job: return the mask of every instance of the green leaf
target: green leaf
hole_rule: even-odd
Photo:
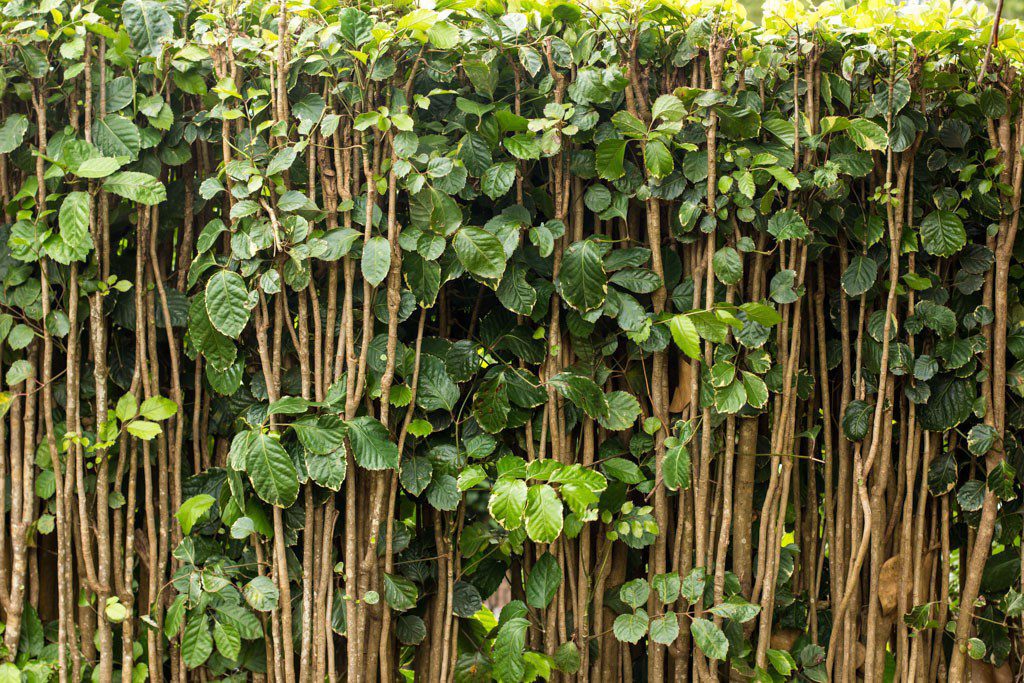
[[[803,218],[794,209],[786,209],[774,214],[769,220],[767,228],[768,232],[780,240],[793,239],[803,239],[809,236],[810,232]]]
[[[157,421],[163,421],[177,414],[178,410],[178,405],[173,401],[167,398],[158,396],[154,396],[145,400],[139,410],[139,414],[145,419]]]
[[[361,264],[362,273],[367,282],[374,287],[380,285],[387,276],[391,266],[392,255],[390,245],[386,238],[378,236],[367,241],[363,248]]]
[[[424,457],[417,456],[403,460],[401,468],[400,478],[403,488],[414,496],[420,495],[431,482],[433,475],[433,467],[429,460]]]
[[[141,148],[141,139],[139,131],[135,124],[120,115],[110,115],[97,119],[93,126],[93,135],[94,143],[105,156],[112,157],[127,157],[131,159],[137,158]]]
[[[613,623],[613,632],[616,639],[621,642],[632,643],[637,643],[646,635],[649,623],[649,618],[647,613],[644,609],[639,609],[634,612],[623,614],[618,616]]]
[[[776,649],[768,649],[767,654],[768,658],[773,668],[781,675],[787,677],[798,668],[796,663],[792,656],[788,651]]]
[[[616,180],[625,174],[623,164],[626,145],[626,140],[610,138],[602,141],[597,145],[595,162],[600,177],[607,180]]]
[[[694,323],[687,314],[678,314],[669,319],[669,329],[676,344],[685,354],[691,358],[698,359],[701,357],[700,338]]]
[[[970,512],[977,512],[983,506],[985,493],[985,482],[979,480],[973,479],[964,483],[957,492],[956,497],[958,502],[963,510]]]
[[[591,240],[583,240],[571,244],[564,254],[562,263],[556,283],[560,296],[572,307],[582,313],[596,309],[603,305],[607,294],[608,282],[601,251],[597,243]]]
[[[672,122],[681,121],[685,116],[687,112],[686,107],[680,99],[674,95],[668,94],[663,94],[656,99],[651,109],[651,115],[652,119],[656,120],[660,118],[665,121]]]
[[[183,502],[175,516],[178,520],[185,535],[190,534],[192,528],[197,521],[204,516],[216,501],[213,497],[207,494],[201,494],[191,497]]]
[[[612,197],[611,193],[605,185],[601,184],[595,184],[588,187],[584,195],[584,203],[588,209],[596,213],[604,212],[611,204]]]
[[[968,450],[975,456],[984,456],[992,449],[998,439],[998,433],[994,427],[986,424],[976,424],[968,433],[967,438]]]
[[[624,483],[629,484],[638,484],[642,482],[646,479],[639,467],[634,463],[623,458],[611,458],[602,462],[602,468],[607,475]]]
[[[323,454],[314,453],[308,450],[305,453],[305,465],[311,479],[319,485],[333,491],[338,491],[345,479],[347,472],[346,451],[342,448],[331,453]]]
[[[231,339],[219,332],[212,324],[207,312],[205,292],[200,292],[193,299],[189,309],[189,336],[192,342],[203,355],[208,363],[219,371],[227,371],[235,362],[237,350]]]
[[[316,454],[323,455],[332,453],[343,447],[346,431],[344,422],[334,415],[323,415],[317,416],[309,415],[292,422],[292,427],[303,446],[309,451]]]
[[[488,279],[499,279],[505,271],[506,261],[504,249],[500,240],[491,233],[482,228],[471,226],[465,226],[457,232],[453,242],[454,249],[462,265],[471,273],[481,278]]]
[[[556,558],[546,551],[536,562],[530,572],[525,584],[526,600],[530,606],[539,609],[544,609],[549,606],[562,582],[562,570]]]
[[[492,165],[485,170],[481,178],[481,189],[486,195],[492,199],[497,199],[505,195],[511,188],[515,180],[516,174],[516,167],[514,163],[510,162],[503,162]]]
[[[946,494],[954,488],[958,477],[956,460],[951,453],[944,453],[936,457],[929,466],[927,477],[928,490],[935,496],[940,496]]]
[[[388,430],[377,420],[368,416],[361,416],[347,422],[355,461],[360,467],[369,470],[397,469],[399,462],[399,454],[397,445],[390,441]]]
[[[506,270],[496,293],[500,302],[508,309],[520,315],[530,315],[535,307],[537,298],[537,291],[526,281],[526,269],[515,264]]]
[[[670,645],[675,641],[679,634],[679,618],[674,612],[668,611],[662,616],[657,617],[651,620],[649,628],[650,632],[650,639],[655,642],[664,645]]]
[[[403,611],[411,609],[415,607],[418,596],[418,590],[415,584],[406,578],[399,576],[385,573],[383,581],[385,601],[394,609],[398,611]]]
[[[14,151],[21,143],[28,129],[29,122],[26,116],[22,114],[13,114],[5,118],[0,128],[0,154],[8,154]]]
[[[701,618],[691,621],[690,630],[695,643],[708,658],[714,660],[724,660],[728,654],[729,642],[722,630],[709,620]]]
[[[396,621],[396,635],[400,642],[406,645],[415,645],[423,641],[427,637],[426,626],[422,618],[412,614],[400,614]]]
[[[508,530],[518,529],[523,523],[527,503],[528,493],[526,482],[519,479],[504,477],[499,477],[492,488],[488,503],[488,509],[492,517],[503,527]]]
[[[482,598],[474,585],[466,581],[456,581],[453,587],[453,613],[457,616],[465,618],[472,618],[483,606]]]
[[[972,382],[959,379],[949,375],[938,375],[930,381],[931,395],[928,401],[918,409],[922,428],[931,431],[943,431],[957,426],[970,416],[974,397]]]
[[[530,487],[528,492],[525,511],[526,521],[526,532],[530,539],[539,543],[550,543],[557,539],[563,528],[563,515],[562,504],[553,488],[546,484],[539,484]]]
[[[675,602],[678,598],[680,594],[681,582],[677,572],[662,574],[658,574],[653,577],[651,583],[661,602],[665,604],[670,604]]]
[[[604,419],[609,416],[610,406],[602,390],[594,381],[587,377],[569,372],[561,372],[550,379],[549,383],[564,397],[583,410],[589,416],[596,419]]]
[[[749,302],[741,305],[740,309],[746,316],[749,321],[757,322],[759,324],[768,327],[774,326],[782,320],[781,316],[773,307],[768,304],[756,302]]]
[[[850,296],[858,296],[868,291],[875,283],[877,279],[878,264],[871,257],[861,256],[855,256],[851,261],[845,272],[841,275],[841,284],[844,291]]]
[[[204,613],[200,613],[191,616],[187,621],[181,643],[181,655],[188,669],[194,669],[205,663],[213,651],[213,640],[210,629],[208,616]]]
[[[135,420],[127,425],[126,430],[130,434],[138,438],[146,441],[150,441],[162,432],[160,425],[154,422],[143,420]]]
[[[1000,460],[992,469],[989,473],[987,479],[987,486],[997,497],[1004,501],[1012,500],[1017,496],[1014,488],[1016,471],[1014,467],[1004,460]]]
[[[276,436],[254,431],[249,439],[244,457],[245,469],[256,493],[264,502],[280,507],[288,507],[294,503],[297,497],[299,488],[298,473],[291,459]]]
[[[843,432],[847,439],[854,441],[861,441],[867,436],[873,420],[873,406],[865,401],[857,399],[850,402],[847,406],[842,418],[842,426]]]
[[[635,579],[625,583],[620,587],[619,594],[619,598],[626,604],[635,609],[636,609],[647,603],[650,592],[650,587],[646,580],[642,579]]]
[[[68,265],[74,261],[85,262],[93,246],[89,223],[90,198],[87,192],[71,192],[65,198],[60,207],[58,216],[59,232],[50,236],[45,243],[46,252],[52,259],[64,265]]]
[[[22,683],[22,678],[21,671],[13,663],[7,662],[0,665],[0,683]]]
[[[760,606],[747,602],[741,596],[733,596],[708,610],[713,614],[742,623],[748,622],[760,613]]]
[[[167,200],[166,189],[158,179],[146,173],[130,171],[123,171],[115,174],[106,179],[103,184],[104,189],[117,195],[144,205],[155,205]]]
[[[456,479],[451,474],[436,474],[425,492],[427,501],[434,509],[446,511],[453,511],[457,509],[461,501],[461,496]]]
[[[352,46],[358,48],[372,39],[373,20],[364,12],[354,7],[345,7],[338,14],[338,27],[343,38]]]
[[[205,290],[205,303],[210,322],[217,331],[228,338],[237,339],[248,322],[250,314],[248,306],[248,292],[244,280],[239,274],[223,269],[217,271],[208,281]]]
[[[849,127],[846,132],[858,147],[863,150],[868,151],[877,150],[881,151],[885,150],[889,143],[888,137],[885,131],[882,127],[867,119],[860,118],[850,120]]]
[[[741,377],[747,404],[754,408],[760,409],[764,408],[767,404],[769,396],[767,385],[761,378],[754,374],[743,370]]]
[[[731,247],[724,247],[715,252],[712,263],[715,275],[723,284],[730,285],[738,283],[742,277],[743,273],[742,260],[737,251]]]
[[[223,656],[229,660],[235,661],[239,659],[241,644],[241,638],[239,632],[232,624],[215,621],[213,632],[213,636],[218,652]]]
[[[479,385],[473,401],[473,415],[483,430],[490,434],[497,434],[505,428],[511,407],[509,401],[507,385],[502,372],[490,372]]]
[[[577,646],[574,642],[570,641],[561,645],[557,648],[553,658],[554,666],[560,671],[570,674],[574,674],[579,671],[581,664],[581,658],[579,650]],[[564,5],[559,7],[566,7]]]
[[[266,576],[256,576],[244,586],[243,593],[247,603],[254,609],[261,612],[270,612],[276,609],[279,601],[280,593],[278,588],[272,580]]]
[[[526,637],[529,626],[529,621],[522,617],[513,617],[500,626],[493,645],[492,658],[494,664],[492,674],[499,683],[520,683],[524,676],[526,670],[523,656],[526,646]]]
[[[645,294],[652,293],[658,290],[662,285],[662,279],[654,272],[645,268],[626,268],[613,273],[609,279],[610,281],[634,293]]]
[[[186,610],[186,602],[187,596],[183,594],[178,594],[167,609],[164,622],[164,633],[168,639],[174,638],[180,630],[184,621]]]
[[[504,139],[503,144],[510,154],[518,159],[527,160],[538,159],[541,154],[541,148],[540,139],[535,135],[531,133],[520,133]]]
[[[641,408],[637,399],[626,391],[617,391],[609,393],[605,396],[608,407],[607,417],[598,416],[597,419],[601,426],[611,431],[624,431],[634,425],[641,412]]]
[[[966,232],[959,216],[951,211],[938,210],[927,215],[920,223],[920,232],[922,243],[926,251],[935,256],[946,257],[958,253],[966,245]]]
[[[659,140],[654,140],[646,143],[644,149],[644,155],[645,165],[649,173],[656,178],[663,178],[671,173],[674,168],[674,161],[671,152],[665,144]]]
[[[174,29],[174,21],[170,14],[158,3],[151,0],[125,0],[121,8],[121,18],[134,47],[145,56],[156,56],[161,52],[163,42],[173,37]]]
[[[11,364],[5,376],[5,381],[9,387],[14,387],[27,379],[34,374],[34,366],[30,361],[23,359],[18,359]]]

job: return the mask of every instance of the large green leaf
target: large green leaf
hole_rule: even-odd
[[[550,604],[557,592],[558,587],[562,582],[562,570],[556,558],[546,551],[536,562],[530,572],[525,585],[527,603],[534,608],[543,609]]]
[[[135,124],[120,115],[109,115],[103,118],[97,119],[93,126],[93,133],[94,143],[106,157],[128,157],[133,159],[137,157],[141,149],[141,139],[139,131]]]
[[[14,151],[21,143],[28,128],[28,118],[24,115],[19,113],[13,114],[4,119],[3,123],[0,127],[0,154],[8,154]]]
[[[585,412],[591,417],[597,419],[605,419],[609,417],[610,406],[602,390],[592,379],[570,372],[563,372],[551,378],[549,382],[559,393]],[[617,397],[616,401],[621,402]]]
[[[267,503],[281,507],[288,507],[297,499],[299,485],[298,474],[292,461],[276,436],[269,434],[258,432],[252,434],[248,441],[244,459],[245,469],[258,496]]]
[[[966,233],[962,221],[959,216],[951,211],[938,210],[929,214],[921,221],[920,232],[922,243],[928,253],[937,256],[950,256],[961,250],[966,245]]]
[[[624,175],[623,163],[626,146],[626,140],[611,138],[598,143],[596,153],[596,165],[599,175],[606,180],[614,180]]]
[[[386,238],[377,236],[367,241],[363,248],[361,265],[363,276],[370,285],[376,287],[386,278],[391,266],[391,248]]]
[[[121,14],[122,20],[134,47],[143,55],[152,56],[159,54],[163,42],[173,37],[174,21],[170,14],[166,11],[160,3],[149,0],[125,0],[121,8]]]
[[[527,633],[530,624],[526,618],[516,617],[505,622],[499,629],[493,645],[492,659],[494,663],[493,674],[498,683],[520,683],[525,673],[524,653]]]
[[[159,204],[167,199],[165,186],[159,180],[147,173],[128,171],[123,171],[110,176],[103,184],[104,189],[125,198],[141,204],[150,205]]]
[[[50,236],[45,243],[45,249],[48,256],[58,262],[68,266],[72,261],[84,262],[93,248],[89,219],[90,207],[90,198],[88,193],[75,191],[68,194],[61,205],[58,215],[59,232]]]
[[[213,640],[209,624],[209,619],[205,613],[200,612],[189,617],[186,623],[181,643],[181,652],[183,660],[188,668],[194,669],[204,664],[212,653],[213,647]]]
[[[619,615],[613,623],[613,631],[616,639],[621,642],[632,643],[637,643],[647,634],[649,619],[647,612],[641,608],[633,612]]]
[[[456,233],[453,243],[454,248],[462,265],[472,274],[485,279],[496,279],[501,277],[505,270],[506,260],[504,249],[500,240],[490,232],[482,228],[471,226],[465,226]]]
[[[553,488],[546,484],[537,484],[529,488],[525,509],[527,535],[536,542],[543,543],[551,543],[560,535],[563,525],[563,516],[562,503]]]
[[[527,504],[528,490],[525,482],[518,479],[499,477],[492,489],[488,503],[488,509],[492,517],[505,528],[510,530],[518,528],[522,525]]]
[[[930,399],[923,405],[919,407],[921,425],[924,429],[932,431],[943,431],[954,428],[968,418],[971,412],[974,395],[971,382],[948,375],[935,377],[929,384],[931,391]]]
[[[516,172],[515,164],[510,162],[503,162],[492,165],[486,169],[481,177],[481,189],[486,195],[492,199],[497,199],[507,193],[511,188],[515,180]]]
[[[841,284],[844,291],[850,296],[858,296],[868,291],[875,283],[877,279],[878,263],[869,257],[863,256],[855,256],[841,278]]]
[[[888,137],[885,131],[882,127],[870,120],[861,118],[850,120],[849,128],[847,129],[847,133],[857,146],[866,151],[876,150],[880,151],[885,149],[889,145]]]
[[[728,654],[729,642],[722,630],[712,622],[706,619],[698,618],[691,621],[690,630],[696,644],[709,659],[716,660],[724,660]]]
[[[393,469],[398,467],[399,461],[398,447],[390,439],[387,429],[377,420],[368,416],[361,416],[347,422],[355,462],[364,469],[372,470]]]
[[[193,299],[189,309],[188,324],[190,338],[197,350],[201,352],[208,363],[219,371],[226,371],[234,364],[237,350],[231,339],[220,332],[214,327],[208,315],[206,303],[205,292],[200,292]]]
[[[583,240],[572,244],[565,251],[556,284],[562,298],[571,306],[582,313],[593,310],[603,305],[607,294],[608,281],[603,262],[603,257],[600,247],[593,240]]]
[[[205,290],[205,303],[210,322],[218,332],[229,338],[237,339],[247,324],[250,316],[248,305],[248,292],[244,280],[239,274],[223,269],[217,271],[208,281]]]

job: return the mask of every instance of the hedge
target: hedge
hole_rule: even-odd
[[[1024,477],[1024,250],[1018,240],[1024,171],[1023,28],[974,4],[770,3],[757,27],[732,3],[439,0],[404,6],[316,1],[6,0],[0,9],[0,681],[421,681],[1006,680],[1019,672],[1024,649],[1021,496]]]

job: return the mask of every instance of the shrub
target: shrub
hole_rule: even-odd
[[[444,0],[419,6],[286,2],[13,2],[4,3],[0,42],[0,341],[0,558],[4,631],[0,680],[262,679],[267,680],[675,680],[829,678],[960,680],[966,667],[1016,670],[1021,616],[1020,491],[1024,343],[1019,228],[1024,167],[1020,24],[994,21],[981,6],[779,5],[756,27],[731,3],[575,5]]]

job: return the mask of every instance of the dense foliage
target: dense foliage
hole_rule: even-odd
[[[733,4],[545,4],[439,0],[418,6],[340,5],[330,0],[94,0],[4,0],[0,5],[0,533],[1,681],[224,680],[308,681],[753,680],[1009,680],[1024,654],[1021,554],[1024,397],[1024,255],[1018,241],[1024,156],[1021,25],[1007,20],[992,41],[993,18],[979,5],[770,5],[757,28]]]

